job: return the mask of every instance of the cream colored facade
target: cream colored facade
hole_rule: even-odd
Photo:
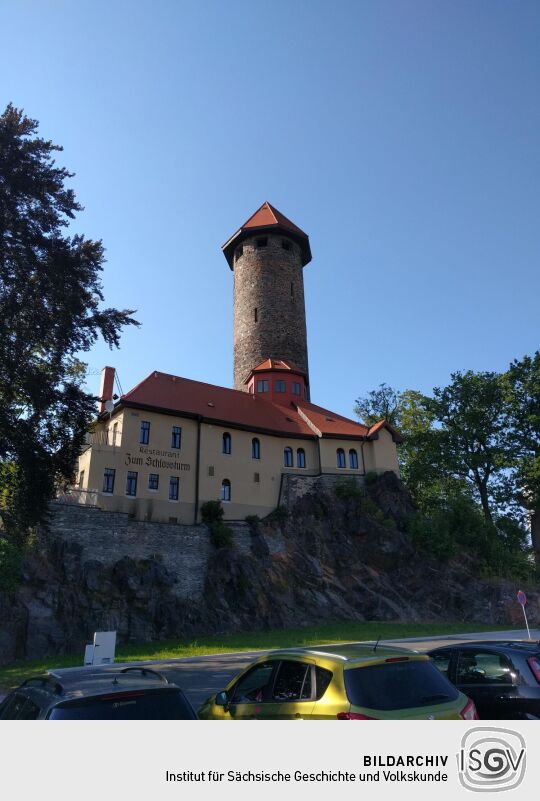
[[[99,420],[89,438],[89,445],[79,458],[78,487],[83,502],[92,502],[102,509],[132,514],[136,519],[189,524],[200,521],[200,508],[204,501],[222,499],[226,520],[240,520],[249,515],[265,516],[279,505],[282,475],[286,473],[315,476],[320,474],[361,475],[370,471],[380,473],[390,470],[399,474],[396,445],[389,430],[381,429],[374,440],[340,439],[325,436],[297,437],[264,433],[219,425],[214,422],[158,412],[124,407],[114,411],[108,420]],[[181,448],[172,448],[173,426],[181,429]],[[127,494],[128,473],[136,474],[135,496]],[[105,471],[114,471],[114,485],[111,492],[106,491]],[[178,480],[178,499],[169,499],[171,479]],[[147,444],[140,441],[142,422],[150,424]],[[230,500],[223,500],[222,487],[224,481],[230,482]],[[292,450],[293,467],[285,467],[285,448]],[[230,454],[223,452],[223,434],[230,434]],[[253,439],[259,440],[260,458],[253,458]],[[298,449],[304,450],[305,467],[298,467]],[[346,467],[338,467],[338,450],[343,450]],[[355,451],[358,466],[354,468],[355,461],[350,451]],[[133,474],[129,489],[134,490]]]

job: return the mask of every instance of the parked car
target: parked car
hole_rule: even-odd
[[[156,671],[139,667],[128,667],[121,669],[85,669],[48,674],[28,680],[6,697],[0,705],[0,720],[29,719],[67,720],[78,719],[196,719],[196,713],[180,688],[170,682],[161,674]]]
[[[524,641],[479,641],[458,644],[435,649],[429,653],[442,675],[449,679],[459,690],[473,699],[481,719],[515,719],[540,718],[540,644]]]
[[[445,678],[426,655],[400,648],[371,645],[324,646],[316,650],[298,648],[275,651],[263,656],[232,680],[223,691],[208,698],[199,711],[199,718],[226,720],[249,719],[330,719],[353,720],[395,719],[477,719],[474,704]]]

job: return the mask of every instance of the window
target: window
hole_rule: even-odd
[[[233,689],[232,693],[231,702],[236,704],[249,703],[259,703],[266,700],[267,692],[270,688],[272,676],[276,662],[266,662],[256,666],[241,678]]]
[[[104,472],[103,483],[103,487],[102,492],[105,493],[112,494],[114,490],[115,476],[115,469],[109,468],[105,468]]]
[[[286,382],[283,380],[276,380],[274,384],[274,388],[276,393],[285,393],[286,389]]]
[[[153,491],[157,491],[159,487],[159,475],[157,474],[149,474],[148,483],[148,489]]]
[[[254,472],[254,483],[260,483],[260,473],[258,472]]]
[[[81,489],[83,488],[84,482],[85,471],[84,470],[80,472],[79,477],[78,488]]]
[[[388,663],[344,670],[346,692],[351,705],[386,711],[420,707],[433,705],[435,698],[441,702],[450,702],[458,699],[458,692],[430,661],[407,660],[402,662]]]
[[[358,458],[357,451],[354,449],[350,449],[349,452],[349,465],[350,469],[358,469]]]
[[[235,261],[238,261],[241,257],[243,254],[243,246],[239,246],[236,250],[235,257]]]
[[[441,673],[448,677],[448,673],[451,659],[451,651],[443,651],[431,655],[432,660]]]
[[[266,380],[258,380],[257,383],[257,392],[259,393],[263,393],[268,392],[268,381]]]
[[[145,445],[149,444],[150,429],[150,421],[141,421],[140,432],[140,443]]]
[[[254,309],[254,321],[257,322],[258,322],[258,310],[256,306]]]
[[[286,240],[282,240],[282,248],[285,250],[289,251],[293,248],[291,248],[291,244],[290,242]]]
[[[284,450],[284,466],[287,467],[293,467],[293,453],[292,448],[288,447],[287,446]]]
[[[337,449],[337,467],[340,468],[346,468],[345,454],[344,450],[340,448],[341,449]]]
[[[268,242],[268,241],[267,237],[261,237],[256,239],[256,247],[259,248],[263,248],[267,246]]]
[[[131,496],[136,496],[137,489],[137,485],[138,473],[135,471],[127,471],[126,488],[126,495]]]
[[[294,299],[294,285],[292,281],[290,284],[290,294]]]
[[[178,501],[179,495],[179,477],[171,476],[169,483],[169,500],[174,501]]]
[[[258,438],[253,438],[252,441],[252,458],[255,459],[260,459],[260,442]]]
[[[311,699],[311,665],[292,661],[285,661],[280,664],[274,685],[272,701],[288,702]]]
[[[505,655],[494,652],[471,649],[464,649],[459,651],[456,684],[484,685],[489,684],[512,684],[514,680],[511,663]]]
[[[223,479],[221,487],[221,501],[226,502],[230,502],[231,498],[231,482],[227,479]]]
[[[303,448],[299,448],[298,450],[297,448],[297,467],[300,468],[304,468],[306,467],[306,463],[305,452]]]
[[[208,475],[209,477],[213,477],[214,475],[214,466],[212,465],[210,466],[208,466]]]
[[[330,683],[333,674],[329,671],[316,665],[315,669],[316,679],[316,700],[320,700],[323,696]]]
[[[181,435],[182,429],[178,426],[173,426],[171,436],[171,448],[180,450],[181,446]]]
[[[117,445],[118,424],[116,421],[113,426],[112,435],[112,445],[115,446]]]
[[[231,454],[231,435],[228,433],[224,433],[222,439],[222,453],[229,455]]]
[[[300,396],[301,392],[301,386],[299,382],[293,382],[292,385],[292,394]]]

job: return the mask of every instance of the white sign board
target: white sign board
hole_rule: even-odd
[[[114,663],[115,657],[116,635],[116,631],[108,632],[94,632],[94,643],[86,645],[84,659],[84,665],[100,665]]]

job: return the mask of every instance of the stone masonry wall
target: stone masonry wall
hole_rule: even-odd
[[[234,384],[236,390],[246,390],[244,383],[252,369],[264,360],[270,358],[290,361],[308,374],[307,340],[302,262],[299,246],[284,235],[258,234],[267,238],[267,246],[257,249],[255,236],[243,242],[243,254],[234,263]],[[290,243],[291,249],[286,251],[282,246],[283,239]],[[255,320],[255,308],[258,314]]]
[[[292,474],[283,474],[282,479],[280,498],[279,505],[291,510],[300,499],[309,494],[316,494],[327,493],[331,494],[337,482],[344,479],[344,477],[336,474],[324,474],[316,476],[304,476]],[[360,475],[345,476],[345,480],[350,481],[355,481],[359,486],[363,486],[364,482],[364,476]]]

